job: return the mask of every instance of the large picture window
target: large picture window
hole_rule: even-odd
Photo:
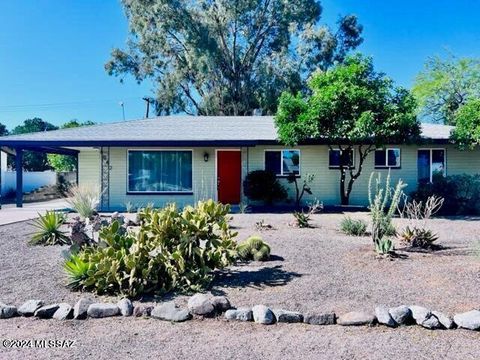
[[[430,183],[434,181],[435,177],[440,176],[446,176],[446,156],[445,149],[422,149],[418,151],[417,159],[418,169],[418,183]]]
[[[339,149],[329,149],[329,168],[339,168],[341,163],[345,167],[353,168],[355,166],[354,163],[354,153],[353,149],[351,149],[347,151],[343,151]]]
[[[128,150],[128,191],[133,193],[150,192],[166,193],[171,192],[192,192],[192,151],[186,150],[163,150],[159,151],[153,150]]]
[[[401,161],[400,160],[400,149],[396,148],[387,148],[385,149],[381,149],[375,150],[375,168],[400,168]]]
[[[266,150],[265,153],[265,170],[274,172],[277,176],[300,175],[300,150]]]

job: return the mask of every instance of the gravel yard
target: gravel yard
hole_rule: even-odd
[[[427,253],[399,251],[400,257],[392,260],[375,258],[370,239],[346,236],[337,231],[342,214],[314,214],[312,229],[300,229],[289,226],[293,218],[290,214],[234,214],[232,224],[239,233],[239,240],[258,233],[253,224],[262,219],[273,226],[274,230],[261,231],[261,235],[272,247],[272,261],[236,266],[218,276],[211,289],[212,294],[227,295],[234,306],[249,306],[260,304],[300,311],[334,311],[338,314],[354,310],[373,311],[375,305],[384,304],[388,306],[417,304],[448,313],[468,311],[479,307],[480,261],[477,251],[480,236],[478,219],[435,219],[431,226],[440,236],[438,243],[444,249]],[[249,323],[228,323],[222,320],[192,321],[180,324],[172,324],[150,319],[90,319],[86,321],[63,321],[14,318],[0,322],[0,339],[77,339],[74,349],[48,349],[8,350],[0,347],[0,359],[16,356],[26,358],[78,357],[113,358],[132,356],[139,358],[159,357],[164,358],[290,358],[316,359],[321,358],[371,359],[396,358],[480,358],[479,333],[461,330],[449,331],[429,331],[416,326],[394,330],[382,327],[366,328],[348,328],[337,326],[288,325],[280,324],[268,327]],[[0,301],[20,305],[23,300],[39,298],[49,302],[74,302],[82,295],[65,289],[65,279],[61,267],[62,247],[27,246],[33,228],[28,223],[19,223],[0,227],[0,267],[1,271]],[[179,305],[186,305],[186,296],[178,296],[174,298]],[[368,219],[366,213],[353,213],[351,217]],[[397,228],[402,228],[401,221],[396,221]]]

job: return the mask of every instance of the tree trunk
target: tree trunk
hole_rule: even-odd
[[[343,168],[341,168],[340,188],[341,204],[342,205],[349,205],[349,193],[346,193],[345,188],[346,174],[346,170]]]

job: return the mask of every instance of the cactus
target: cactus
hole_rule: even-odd
[[[270,253],[271,249],[269,245],[263,241],[261,237],[257,236],[252,236],[237,246],[237,252],[239,259],[246,261],[250,260],[261,261],[265,261],[270,257]]]

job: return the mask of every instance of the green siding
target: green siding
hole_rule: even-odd
[[[193,195],[171,195],[165,194],[151,195],[127,194],[127,148],[110,148],[110,209],[122,209],[128,201],[138,206],[152,202],[158,207],[170,202],[175,202],[180,206],[193,203],[201,199],[216,198],[216,181],[215,177],[216,155],[215,148],[193,148]],[[340,203],[339,188],[339,170],[328,168],[328,146],[300,146],[291,148],[301,150],[300,164],[302,177],[309,172],[315,174],[315,179],[311,186],[313,195],[305,194],[304,203],[317,199],[328,205]],[[461,151],[450,145],[445,146],[432,146],[432,148],[446,148],[447,175],[466,173],[472,174],[480,172],[480,153],[476,151]],[[400,178],[408,184],[407,193],[415,190],[417,181],[417,154],[418,146],[391,146],[401,148],[401,168],[391,170],[392,181],[395,182]],[[81,150],[79,157],[79,181],[81,185],[87,184],[99,187],[100,175],[100,158],[98,150]],[[374,155],[372,152],[366,160],[361,175],[354,185],[350,200],[351,205],[368,205],[368,181],[371,171],[380,171],[385,177],[389,170],[374,170]],[[264,150],[269,149],[282,149],[282,146],[259,146],[242,149],[242,179],[249,171],[264,169]],[[286,179],[280,179],[288,191],[290,199],[294,197],[295,193],[293,185],[288,183]],[[203,161],[205,152],[209,154],[208,162]],[[302,186],[302,178],[297,182]],[[358,158],[355,163],[358,167]]]

